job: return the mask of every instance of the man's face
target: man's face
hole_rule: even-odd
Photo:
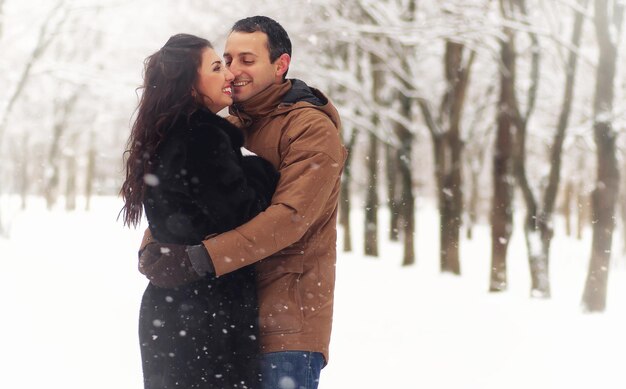
[[[275,63],[270,62],[269,52],[267,44],[268,40],[266,33],[256,31],[252,33],[240,32],[232,32],[227,39],[225,47],[224,60],[227,67],[234,76],[232,92],[234,102],[244,102],[267,88],[271,85],[282,81],[282,77],[277,73],[279,68],[276,60]]]

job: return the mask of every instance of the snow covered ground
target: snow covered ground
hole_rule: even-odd
[[[509,291],[499,294],[487,294],[490,253],[488,226],[479,226],[472,241],[462,241],[462,277],[442,275],[438,272],[436,212],[432,207],[422,204],[418,214],[417,265],[401,269],[401,246],[382,240],[380,259],[362,256],[361,215],[354,213],[354,254],[339,254],[337,269],[336,307],[330,365],[323,370],[320,389],[342,388],[479,389],[626,388],[626,376],[623,371],[626,348],[626,259],[616,254],[610,271],[608,309],[604,314],[582,314],[579,306],[589,255],[590,235],[582,241],[567,238],[558,229],[552,253],[552,300],[529,299],[529,275],[522,235],[517,230],[511,243],[509,258]],[[131,231],[115,220],[122,203],[114,197],[94,198],[93,212],[46,211],[42,202],[34,199],[28,211],[2,215],[11,220],[11,239],[0,241],[0,388],[135,389],[142,387],[136,330],[138,301],[147,281],[136,271],[136,251],[143,228]],[[380,220],[387,219],[382,210]],[[383,225],[381,236],[387,235]]]

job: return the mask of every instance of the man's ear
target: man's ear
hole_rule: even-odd
[[[282,78],[289,68],[291,59],[289,55],[285,53],[283,53],[280,57],[276,59],[275,64],[277,65],[276,72],[276,76],[280,78]]]

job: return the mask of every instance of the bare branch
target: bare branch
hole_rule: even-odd
[[[9,117],[15,104],[23,91],[27,83],[33,67],[36,62],[40,59],[53,40],[57,35],[60,29],[67,19],[66,17],[58,17],[64,10],[64,0],[60,0],[50,11],[45,21],[42,25],[39,31],[37,42],[26,65],[22,71],[16,87],[8,101],[8,103],[4,110],[2,120],[0,123],[0,149],[1,151],[4,134],[8,123]]]
[[[0,0],[0,40],[1,40],[3,35],[4,17],[3,8],[5,0]]]

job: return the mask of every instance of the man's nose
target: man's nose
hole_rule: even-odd
[[[236,62],[237,61],[232,61],[230,65],[227,68],[227,69],[234,77],[235,78],[242,73],[239,67]]]
[[[234,80],[234,78],[235,78],[233,74],[229,68],[225,68],[225,77],[226,81],[230,82]]]

